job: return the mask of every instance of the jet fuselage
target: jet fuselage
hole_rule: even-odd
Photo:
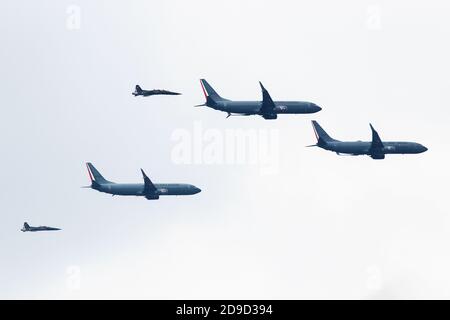
[[[58,228],[43,226],[35,227],[29,226],[26,222],[21,230],[23,232],[31,232],[48,231],[57,231],[62,230]]]
[[[129,196],[145,196],[144,187],[146,185],[137,183],[136,184],[108,183],[104,183],[100,184],[93,184],[92,188],[98,191],[114,195]],[[193,195],[198,193],[202,190],[192,185],[188,184],[167,184],[155,183],[154,185],[157,189],[154,194],[158,196],[163,195]]]
[[[193,195],[200,192],[202,190],[190,184],[172,183],[153,183],[144,172],[141,168],[141,170],[143,177],[144,183],[117,183],[106,180],[100,173],[91,163],[87,163],[88,174],[91,180],[91,185],[87,187],[101,192],[114,195],[127,196],[142,196],[149,200],[157,200],[161,196],[176,196]]]
[[[153,90],[144,90],[138,85],[136,85],[136,88],[134,92],[131,93],[135,96],[141,96],[145,97],[155,95],[182,95],[179,93],[166,90],[161,90],[157,89]]]
[[[317,145],[324,149],[335,152],[340,154],[363,155],[371,155],[371,149],[372,142],[360,141],[350,142],[334,141],[320,144]],[[425,152],[428,149],[422,145],[418,143],[412,142],[383,142],[384,148],[381,150],[383,154],[416,154]]]
[[[207,106],[220,111],[231,113],[247,115],[262,115],[261,111],[262,101],[218,101],[216,102],[207,102]],[[310,102],[296,101],[274,101],[275,105],[274,114],[308,114],[315,113],[321,110],[321,108],[315,104]]]
[[[216,110],[228,113],[228,117],[232,115],[246,116],[255,115],[259,115],[266,119],[277,119],[278,114],[309,114],[318,112],[323,109],[314,103],[303,101],[273,101],[269,94],[260,81],[260,85],[262,92],[262,100],[258,101],[234,101],[223,98],[219,95],[205,79],[201,79],[200,81],[204,95],[206,100],[205,104],[199,105],[197,106],[207,106]]]
[[[384,159],[386,154],[415,154],[422,153],[428,150],[427,148],[420,144],[415,142],[386,142],[382,141],[378,133],[370,123],[370,127],[372,132],[372,142],[362,141],[357,141],[351,142],[345,141],[341,141],[331,138],[323,128],[316,121],[312,121],[312,123],[317,140],[317,144],[312,146],[317,146],[323,149],[335,152],[338,154],[359,155],[368,155],[374,159]]]

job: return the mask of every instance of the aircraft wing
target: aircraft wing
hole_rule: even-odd
[[[36,230],[47,231],[58,231],[62,229],[57,228],[53,227],[43,226],[41,227],[37,227],[40,228]]]
[[[262,91],[263,98],[261,107],[260,112],[263,114],[271,114],[275,113],[275,108],[276,108],[275,104],[267,90],[264,87],[260,81],[260,84]]]
[[[143,173],[144,185],[144,194],[152,194],[156,192],[157,190],[157,189],[149,178],[141,168],[142,175]]]
[[[374,152],[382,152],[384,148],[384,145],[376,130],[375,130],[371,124],[370,123],[370,127],[372,131],[372,141],[370,149]]]
[[[180,93],[176,92],[174,92],[166,90],[158,90],[159,95],[160,94],[167,95],[181,95]]]
[[[169,90],[160,90],[156,89],[158,90],[149,90],[145,91],[145,95],[149,96],[152,95],[180,95],[180,93],[168,91]]]
[[[53,231],[58,231],[62,229],[59,228],[51,227],[47,227],[46,230]]]

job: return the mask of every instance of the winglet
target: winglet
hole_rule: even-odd
[[[376,149],[382,149],[384,146],[382,141],[378,133],[374,128],[371,123],[369,123],[372,133],[372,138],[371,149],[375,150]]]
[[[263,85],[261,81],[259,81],[260,86],[263,91],[267,91]]]
[[[265,114],[270,115],[275,113],[275,109],[276,107],[274,102],[269,93],[265,88],[261,82],[259,82],[262,92],[262,102],[261,106],[260,111],[263,115]]]
[[[145,173],[141,167],[140,171],[141,170],[143,176],[144,182],[144,193],[146,194],[153,193],[158,190],[157,189],[154,185],[150,179]]]

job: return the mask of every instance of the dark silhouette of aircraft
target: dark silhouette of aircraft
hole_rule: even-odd
[[[260,81],[260,85],[262,92],[262,101],[233,101],[223,98],[218,94],[216,92],[206,80],[202,79],[200,81],[206,100],[205,104],[195,106],[198,107],[207,106],[213,109],[228,113],[227,118],[233,115],[236,116],[242,116],[259,115],[266,119],[277,119],[277,114],[306,114],[315,113],[321,110],[321,107],[311,102],[293,101],[273,101],[269,94]]]
[[[358,155],[368,155],[373,159],[384,159],[386,154],[414,154],[423,153],[429,149],[418,143],[412,142],[385,142],[381,140],[377,132],[370,123],[370,127],[372,132],[372,141],[370,142],[359,141],[349,142],[336,140],[330,137],[320,125],[316,121],[312,121],[312,123],[316,137],[318,141],[317,144],[308,147],[316,146],[323,149],[335,152],[339,155],[343,154],[355,156]]]
[[[157,200],[160,196],[173,195],[177,196],[186,195],[193,195],[201,192],[201,189],[189,184],[153,184],[152,182],[144,172],[141,168],[141,170],[143,177],[144,183],[130,184],[116,183],[106,180],[91,163],[87,163],[87,167],[90,179],[91,179],[91,186],[85,188],[91,188],[97,191],[114,195],[129,196],[142,196],[149,200]]]
[[[30,226],[27,222],[25,222],[22,229],[20,230],[23,232],[30,232],[47,231],[57,231],[62,229],[50,227],[44,226],[34,227]]]
[[[145,96],[160,95],[181,95],[180,93],[168,91],[166,90],[144,90],[138,85],[136,85],[135,90],[132,94],[135,96],[142,96],[147,97]]]

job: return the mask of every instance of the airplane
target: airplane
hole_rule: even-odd
[[[25,222],[22,229],[20,230],[23,232],[30,232],[47,231],[57,231],[62,229],[50,227],[44,226],[34,227],[30,226],[27,222]]]
[[[181,93],[173,92],[165,90],[144,90],[138,85],[135,86],[135,90],[132,94],[135,96],[142,96],[147,97],[145,96],[160,95],[181,95]]]
[[[91,181],[91,185],[83,188],[90,188],[107,194],[126,196],[142,196],[149,200],[157,200],[160,196],[173,195],[177,196],[184,195],[193,195],[201,192],[201,189],[189,184],[153,184],[151,181],[142,169],[141,170],[143,177],[144,183],[128,184],[116,183],[106,180],[92,164],[88,161],[87,166],[88,173]]]
[[[424,146],[418,143],[412,142],[384,142],[380,139],[379,135],[372,125],[370,123],[370,127],[372,132],[372,142],[367,142],[361,141],[349,142],[341,141],[331,138],[319,124],[317,121],[312,121],[313,127],[318,143],[307,147],[312,147],[316,146],[329,151],[335,152],[339,155],[349,155],[353,156],[362,155],[367,155],[374,159],[384,159],[386,154],[416,154],[426,152],[428,149]]]
[[[216,110],[222,111],[228,114],[227,118],[233,115],[236,116],[242,116],[259,115],[268,120],[277,119],[277,114],[306,114],[315,113],[323,109],[312,102],[290,101],[273,101],[270,95],[261,82],[259,82],[262,92],[262,101],[231,101],[221,97],[211,86],[205,79],[201,79],[200,81],[206,100],[205,104],[194,106],[198,107],[206,106]]]

